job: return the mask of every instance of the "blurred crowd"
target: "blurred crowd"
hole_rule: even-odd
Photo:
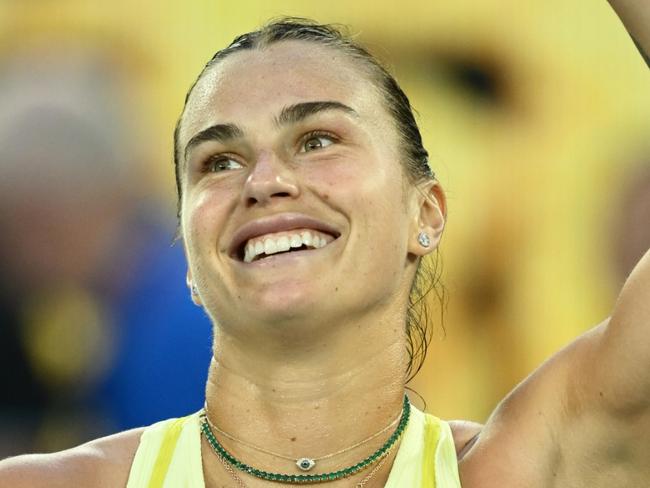
[[[200,409],[211,347],[211,333],[207,317],[188,299],[182,243],[173,244],[175,218],[153,193],[140,160],[148,151],[137,137],[120,66],[99,50],[81,45],[34,45],[13,51],[0,60],[0,265],[0,457],[27,451],[60,449],[92,438]]]

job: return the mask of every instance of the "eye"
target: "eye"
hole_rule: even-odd
[[[230,157],[222,155],[218,155],[212,157],[207,160],[204,166],[204,172],[212,172],[216,173],[221,172],[226,169],[233,163],[238,165],[241,164],[234,159]]]
[[[309,152],[315,150],[321,149],[331,145],[335,142],[335,137],[326,133],[318,132],[309,133],[303,140],[302,147],[302,152]]]

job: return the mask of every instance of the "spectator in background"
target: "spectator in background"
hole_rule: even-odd
[[[190,303],[184,283],[185,265],[181,247],[171,247],[173,224],[137,174],[138,154],[147,153],[138,146],[133,116],[129,113],[119,68],[103,53],[90,50],[42,47],[12,53],[11,58],[0,61],[0,300],[0,367],[3,373],[0,394],[0,458],[28,450],[59,450],[99,435],[140,425],[198,408],[202,403],[211,341],[208,320]],[[161,376],[169,388],[160,390]]]

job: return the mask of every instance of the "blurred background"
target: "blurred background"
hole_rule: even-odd
[[[172,246],[176,226],[171,135],[187,90],[209,58],[233,38],[275,16],[296,15],[349,25],[352,32],[393,70],[417,110],[432,167],[447,192],[449,213],[441,250],[442,280],[448,296],[443,315],[434,292],[428,296],[434,335],[423,370],[410,384],[426,401],[428,411],[442,417],[484,421],[501,398],[555,350],[608,316],[626,277],[650,244],[650,76],[626,31],[605,0],[483,0],[374,2],[369,0],[316,2],[263,0],[173,2],[169,0],[95,2],[56,0],[0,0],[0,458],[18,453],[60,450],[102,435],[199,410],[210,355],[211,331],[206,315],[191,303],[185,280],[185,265],[181,245]]]

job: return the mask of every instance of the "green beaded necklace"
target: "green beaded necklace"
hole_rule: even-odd
[[[375,452],[356,464],[347,468],[333,472],[327,473],[308,475],[282,474],[269,472],[257,469],[240,461],[230,454],[216,439],[205,417],[205,411],[201,415],[201,430],[215,453],[234,467],[239,470],[265,480],[296,484],[315,483],[338,480],[352,475],[364,469],[377,460],[392,447],[402,434],[408,422],[410,415],[410,402],[405,394],[402,417],[395,431],[386,442]]]

